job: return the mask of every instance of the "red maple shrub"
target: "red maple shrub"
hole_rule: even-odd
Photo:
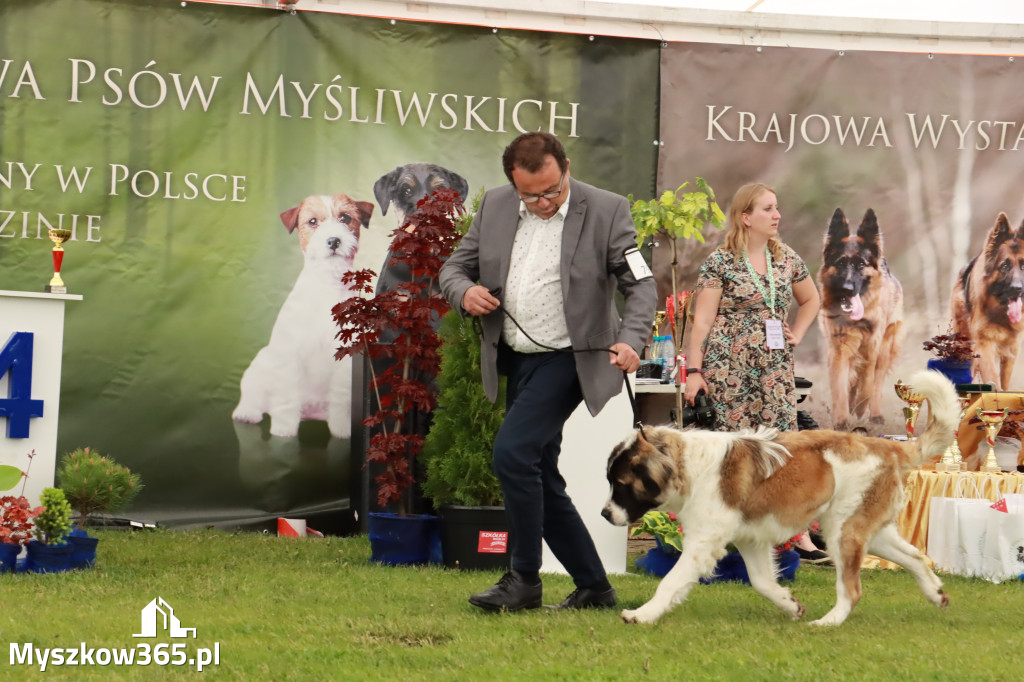
[[[411,277],[394,288],[375,295],[371,283],[377,274],[369,269],[348,272],[341,278],[357,295],[338,304],[331,310],[340,330],[336,336],[342,344],[335,354],[336,359],[362,354],[372,360],[389,359],[385,370],[378,375],[370,362],[371,382],[378,409],[362,422],[374,432],[366,450],[366,462],[379,462],[385,467],[374,479],[377,486],[377,503],[383,507],[397,506],[400,513],[403,493],[413,484],[412,459],[422,451],[423,437],[405,428],[412,412],[430,413],[435,407],[435,396],[423,379],[436,377],[439,365],[438,338],[433,323],[450,308],[437,287],[438,272],[461,238],[454,226],[456,218],[465,211],[458,191],[442,187],[420,201],[417,210],[406,223],[392,233],[391,264],[402,263],[408,267]],[[394,339],[390,343],[382,341],[383,335]]]

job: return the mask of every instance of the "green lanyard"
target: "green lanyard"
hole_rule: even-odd
[[[772,315],[775,315],[775,308],[776,290],[774,277],[773,276],[771,252],[766,244],[765,250],[767,270],[766,270],[769,282],[769,287],[770,293],[765,291],[760,279],[750,260],[746,251],[744,252],[743,257],[746,266],[753,280],[755,286],[764,299]]]

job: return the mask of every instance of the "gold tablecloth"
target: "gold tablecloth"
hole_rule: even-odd
[[[994,501],[998,500],[998,493],[1024,493],[1024,473],[940,472],[928,470],[914,470],[909,473],[905,482],[906,503],[898,519],[898,528],[901,535],[922,552],[926,552],[930,503],[932,497],[953,497],[959,485],[962,497],[975,497],[975,485],[982,496]],[[893,563],[867,556],[864,567],[896,568]],[[964,477],[972,479],[960,484],[959,480]]]

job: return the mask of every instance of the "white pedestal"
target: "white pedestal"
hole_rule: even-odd
[[[627,528],[614,526],[600,515],[609,494],[609,487],[606,475],[608,457],[614,447],[633,430],[633,413],[627,394],[624,390],[606,405],[596,418],[591,416],[585,405],[581,404],[569,419],[564,429],[559,465],[560,470],[567,483],[567,489],[594,541],[607,574],[626,573]],[[541,572],[566,574],[566,570],[544,543]]]
[[[27,332],[33,335],[31,375],[31,399],[43,401],[43,416],[30,419],[28,438],[8,438],[8,419],[0,416],[0,464],[14,466],[24,471],[29,467],[28,453],[35,452],[24,493],[33,506],[38,506],[41,489],[54,486],[62,356],[65,300],[82,300],[82,295],[36,293],[0,290],[0,349],[6,346],[15,332]],[[8,370],[0,379],[0,398],[9,398],[11,374]],[[21,494],[22,484],[9,491],[0,491],[0,496]]]

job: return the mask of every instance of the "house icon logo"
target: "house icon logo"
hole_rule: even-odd
[[[166,631],[171,638],[187,638],[191,632],[191,638],[196,638],[196,628],[182,628],[179,619],[174,615],[173,608],[160,597],[156,597],[141,610],[141,633],[132,635],[134,637],[149,638],[156,637],[159,629]]]

